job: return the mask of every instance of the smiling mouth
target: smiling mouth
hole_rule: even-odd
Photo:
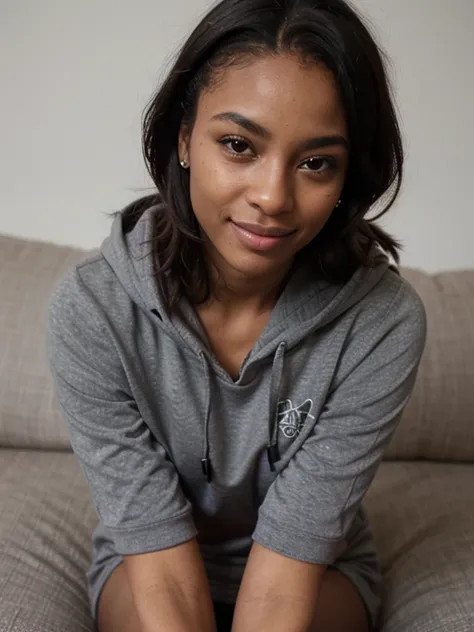
[[[257,224],[248,223],[242,222],[237,222],[233,221],[233,224],[242,229],[249,232],[262,237],[267,237],[280,238],[288,236],[295,232],[295,229],[292,229],[280,227],[265,227],[261,225]]]
[[[230,219],[230,224],[238,239],[245,248],[258,252],[268,252],[278,248],[297,231],[290,229],[279,227],[265,227],[259,224],[254,224],[242,222],[235,222]]]

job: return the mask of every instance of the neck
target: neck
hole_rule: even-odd
[[[286,267],[257,276],[250,277],[227,265],[223,262],[213,262],[209,264],[210,287],[211,292],[210,303],[219,303],[221,308],[227,311],[252,311],[257,314],[271,310],[277,301],[285,285],[292,264],[291,260]]]

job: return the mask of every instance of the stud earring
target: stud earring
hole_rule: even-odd
[[[180,165],[184,168],[188,167],[187,166],[186,162],[185,160],[181,160],[180,163]]]
[[[341,202],[341,200],[339,200],[336,205],[335,208],[338,208],[340,206]]]

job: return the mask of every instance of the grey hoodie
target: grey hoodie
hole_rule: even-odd
[[[214,600],[234,601],[252,541],[291,558],[312,563],[332,564],[345,549],[355,518],[412,391],[425,342],[426,318],[424,307],[414,289],[391,268],[387,257],[375,268],[360,267],[346,284],[336,285],[312,278],[310,269],[302,267],[292,276],[273,310],[270,321],[242,365],[235,382],[221,366],[206,343],[206,337],[192,308],[182,299],[182,316],[167,317],[153,274],[150,240],[159,206],[148,208],[129,233],[124,232],[122,215],[118,215],[98,254],[71,268],[52,294],[48,318],[48,351],[58,398],[68,425],[72,447],[85,474],[100,521],[94,536],[94,555],[99,556],[102,543],[108,542],[119,555],[162,550],[198,537]]]

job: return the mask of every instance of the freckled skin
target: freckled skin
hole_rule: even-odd
[[[190,137],[186,128],[181,128],[179,139],[180,159],[185,159],[190,167],[190,190],[193,209],[205,236],[208,255],[224,277],[242,277],[251,282],[258,280],[273,284],[283,277],[291,265],[294,255],[318,234],[328,219],[340,197],[347,171],[348,151],[340,145],[302,152],[299,148],[303,141],[314,136],[340,135],[347,138],[346,123],[342,106],[332,74],[322,66],[302,66],[297,58],[281,55],[276,57],[266,56],[249,60],[248,65],[232,67],[224,71],[216,88],[201,94],[194,128]],[[294,229],[295,233],[278,247],[266,252],[256,252],[243,246],[236,236],[229,220]],[[230,121],[210,121],[214,115],[226,111],[235,111],[267,128],[273,137],[269,140],[263,139]],[[336,160],[335,169],[323,170],[325,156]],[[243,139],[222,145],[218,141],[228,135],[235,135]],[[240,155],[235,157],[236,147]]]

